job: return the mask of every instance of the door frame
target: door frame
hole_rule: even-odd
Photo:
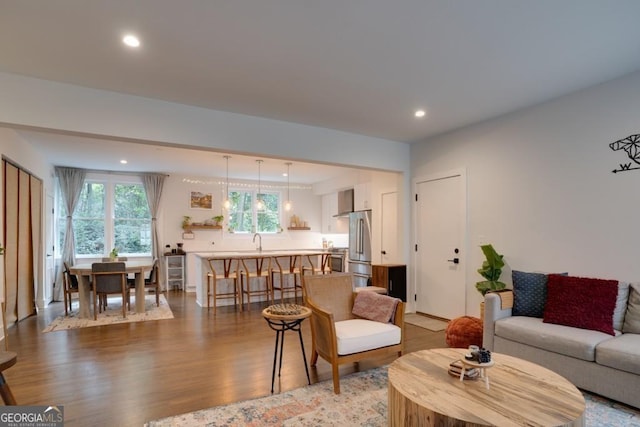
[[[461,206],[464,212],[463,225],[461,244],[462,251],[461,256],[464,256],[466,266],[463,273],[464,277],[465,291],[465,313],[469,312],[468,308],[469,296],[469,282],[468,278],[469,274],[469,252],[468,197],[468,184],[466,167],[458,168],[415,177],[412,180],[412,206],[411,210],[413,219],[412,224],[413,231],[412,242],[412,272],[411,289],[408,293],[407,298],[409,302],[409,311],[416,312],[417,307],[416,302],[418,283],[417,267],[419,261],[417,252],[415,249],[418,244],[418,226],[419,220],[417,203],[416,199],[418,191],[418,185],[424,182],[455,177],[460,175],[463,195],[461,202]]]

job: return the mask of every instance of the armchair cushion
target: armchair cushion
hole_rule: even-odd
[[[401,343],[401,328],[393,324],[374,321],[363,319],[352,319],[336,322],[335,326],[338,354],[343,355],[356,353],[397,344]]]
[[[399,299],[379,294],[375,292],[360,292],[356,295],[353,306],[352,314],[361,318],[379,322],[388,323],[392,318],[395,312]]]

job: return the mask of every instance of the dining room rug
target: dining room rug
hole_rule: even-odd
[[[448,323],[449,322],[414,313],[405,314],[405,323],[411,324],[417,326],[436,332],[445,330]]]
[[[192,412],[148,422],[145,427],[210,426],[363,426],[371,427],[387,425],[387,366],[341,377],[341,394],[337,395],[333,394],[333,384],[330,380],[273,395]],[[583,393],[586,401],[586,427],[640,427],[640,411],[588,393]]]
[[[98,314],[97,321],[92,318],[78,318],[78,311],[79,309],[77,300],[72,306],[73,309],[68,316],[62,315],[53,320],[43,331],[44,333],[49,332],[114,324],[137,322],[149,321],[175,318],[164,295],[160,295],[160,307],[156,306],[155,295],[145,295],[145,313],[127,312],[127,317],[123,319],[122,312],[122,297],[113,297],[108,299],[108,303],[107,310]],[[135,304],[134,297],[132,295],[132,308]]]

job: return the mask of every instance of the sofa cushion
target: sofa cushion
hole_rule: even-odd
[[[612,337],[606,333],[554,324],[544,323],[543,319],[520,316],[513,316],[495,321],[495,335],[512,341],[528,345],[564,355],[590,361],[595,361],[595,350],[597,345],[604,341],[612,339]]]
[[[514,316],[543,317],[545,303],[547,295],[547,287],[548,275],[543,273],[532,273],[513,270],[512,275],[514,298],[514,304],[512,312]]]
[[[622,330],[625,333],[629,333],[640,334],[640,283],[634,283],[630,285],[628,302]]]
[[[640,375],[640,334],[627,333],[612,339],[607,340],[599,344],[596,348],[596,362],[599,364]]]
[[[401,340],[401,330],[397,325],[362,319],[349,319],[351,320],[340,321],[335,323],[338,354],[341,355],[351,354],[392,345],[399,344]]]
[[[547,290],[547,298],[544,313],[544,322],[593,330],[615,335],[613,327],[613,318],[618,292],[618,281],[550,274],[548,279]]]
[[[630,284],[627,282],[619,282],[617,298],[613,316],[613,326],[614,330],[618,331],[622,331],[626,312],[627,311],[628,301],[630,290]]]

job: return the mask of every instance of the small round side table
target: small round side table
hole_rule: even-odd
[[[272,376],[271,393],[274,393],[274,385],[276,365],[278,357],[278,346],[280,355],[279,360],[278,376],[280,376],[282,365],[284,334],[287,330],[298,332],[303,359],[309,386],[311,383],[301,331],[301,324],[303,320],[311,316],[311,310],[307,307],[294,304],[277,304],[265,308],[262,313],[270,328],[276,331]]]
[[[463,381],[465,372],[467,369],[471,369],[475,368],[479,369],[480,377],[484,379],[486,389],[489,390],[489,377],[486,369],[490,368],[494,366],[494,361],[492,360],[486,363],[480,363],[476,361],[471,361],[464,358],[459,359],[463,366],[460,376],[460,381]]]

